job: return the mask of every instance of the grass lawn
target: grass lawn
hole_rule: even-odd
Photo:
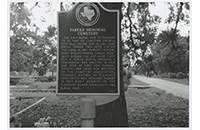
[[[179,79],[165,78],[161,78],[157,76],[153,76],[156,78],[159,78],[164,80],[168,80],[169,81],[178,83],[186,85],[189,85],[189,79],[185,78],[186,79]],[[145,85],[143,86],[147,85],[148,85],[148,84],[137,79],[133,77],[130,79],[131,85]]]
[[[133,88],[129,88],[127,92],[125,93],[126,95],[127,108],[129,120],[129,126],[132,127],[188,127],[189,125],[189,100],[174,96],[171,94],[169,94],[164,91],[157,88],[151,87],[152,88],[145,89]]]
[[[171,94],[169,94],[164,91],[153,87],[145,89],[137,88],[130,88],[125,92],[127,107],[127,111],[129,119],[129,126],[134,128],[135,127],[189,127],[189,100],[174,96]],[[34,97],[38,97],[34,99],[23,99],[20,101],[15,99],[10,101],[11,107],[11,113],[13,114],[23,109],[32,104],[43,97],[47,97],[45,100],[39,103],[18,116],[18,119],[27,123],[34,122],[38,121],[40,117],[46,117],[50,116],[57,126],[58,127],[62,126],[63,127],[76,127],[80,126],[79,107],[75,105],[68,104],[65,99],[58,99],[55,95],[55,93],[45,92],[13,92],[13,95],[27,97],[25,96]],[[144,84],[138,80],[137,83]]]
[[[49,92],[13,92],[11,93],[15,96],[13,97],[23,97],[21,98],[26,97],[36,97],[40,98],[44,97],[51,98],[57,98],[55,93]]]
[[[137,87],[139,88],[130,87],[125,93],[127,108],[128,119],[129,123],[129,127],[185,127],[189,127],[189,100],[179,97],[177,97],[167,93],[163,90],[157,88],[151,87],[143,88]],[[34,103],[43,97],[46,97],[46,99],[17,116],[18,121],[27,124],[33,123],[37,121],[41,118],[50,116],[55,124],[56,127],[80,127],[80,115],[78,106],[67,103],[66,98],[57,98],[56,94],[51,92],[20,92],[10,91],[16,97],[32,97],[30,98],[22,98],[20,102],[19,99],[10,100],[10,112],[12,116],[14,114]],[[133,77],[130,80],[131,84],[136,85],[149,85]]]
[[[130,84],[133,85],[142,85],[140,86],[144,85],[144,86],[148,85],[148,84],[139,80],[132,76],[130,79]]]
[[[165,78],[160,78],[162,79],[174,82],[179,83],[184,85],[188,85],[189,87],[189,79],[185,78],[186,79],[179,79]]]
[[[136,88],[132,87],[128,87],[128,91],[125,92],[126,98],[128,115],[129,119],[129,126],[132,127],[188,127],[189,125],[189,101],[190,100],[179,97],[174,96],[171,94],[167,93],[163,90],[156,88],[152,87],[148,88],[140,87]],[[147,85],[147,84],[133,77],[130,80],[132,85]],[[172,79],[173,82],[183,83],[187,83],[186,79],[180,80],[176,79],[174,80]]]

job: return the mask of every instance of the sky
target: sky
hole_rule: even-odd
[[[168,8],[169,7],[165,5],[167,4],[163,2],[156,2],[156,7],[152,6],[150,6],[150,11],[152,14],[156,14],[161,17],[162,17],[161,24],[158,25],[159,30],[162,31],[160,30],[164,30],[168,27],[166,26],[170,27],[174,27],[176,25],[172,24],[169,24],[171,25],[164,23],[166,18],[168,17],[168,15],[170,12]],[[179,22],[178,27],[179,30],[180,28],[180,34],[184,35],[188,35],[188,31],[190,30],[190,27],[185,25],[184,24],[183,22]],[[171,4],[175,4],[173,3],[171,2]]]
[[[48,10],[47,6],[46,8],[43,2],[42,4],[40,1],[39,6],[41,7],[36,7],[30,12],[32,13],[34,18],[33,19],[34,23],[39,27],[41,31],[45,31],[49,25],[55,25],[57,28],[57,11],[61,10],[60,9],[60,3],[58,2],[53,2],[52,4],[52,8],[51,8],[49,13],[44,12]],[[164,22],[167,17],[169,13],[169,11],[168,7],[167,7],[165,2],[156,2],[156,6],[150,6],[150,12],[151,14],[155,14],[161,17],[162,18],[161,22],[158,26],[158,32],[161,32],[161,30],[166,30],[168,26],[169,27],[173,27],[176,25],[171,24],[169,25],[165,23]],[[180,34],[183,35],[188,35],[188,31],[190,30],[190,27],[183,24],[184,23],[179,23],[178,25],[178,29],[180,29]],[[28,2],[26,5],[29,10],[33,7],[35,3],[33,2]],[[45,20],[45,22],[42,22],[41,19]]]
[[[33,18],[32,18],[35,24],[39,27],[41,31],[45,31],[49,25],[53,25],[57,26],[57,11],[59,11],[60,5],[61,4],[57,2],[53,2],[55,3],[52,3],[52,9],[47,14],[48,9],[49,8],[45,7],[44,3],[39,3],[39,5],[40,7],[37,6],[33,8],[31,12],[33,16]],[[29,10],[34,6],[35,2],[28,2],[26,5]],[[46,22],[42,22],[42,18],[44,21]]]

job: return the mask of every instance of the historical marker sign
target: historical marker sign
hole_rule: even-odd
[[[108,10],[104,8],[101,4],[97,3],[78,3],[74,8],[67,12],[58,12],[58,60],[57,91],[56,89],[57,95],[119,95],[121,80],[120,79],[120,55],[119,32],[119,10]]]

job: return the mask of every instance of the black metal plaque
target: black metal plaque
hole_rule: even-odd
[[[57,95],[119,95],[120,77],[120,60],[119,29],[119,10],[108,10],[104,8],[101,4],[97,3],[79,3],[74,6],[74,8],[67,12],[58,12],[58,59],[57,88]]]

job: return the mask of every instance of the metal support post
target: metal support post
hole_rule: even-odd
[[[80,100],[80,112],[81,116],[80,114],[81,120],[81,127],[94,127],[94,119],[96,115],[95,113],[96,113],[95,111],[96,103],[95,99],[90,97],[85,97],[81,99]]]

